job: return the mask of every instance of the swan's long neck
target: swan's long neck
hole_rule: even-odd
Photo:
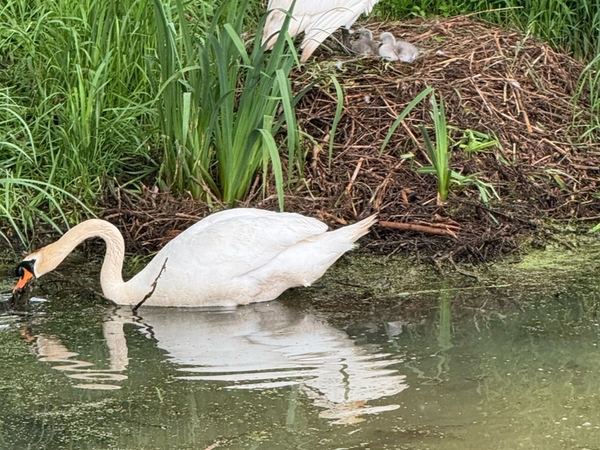
[[[92,219],[83,222],[72,228],[57,241],[45,247],[37,252],[40,256],[39,264],[36,264],[36,276],[40,276],[53,270],[73,251],[75,247],[88,238],[97,237],[102,238],[106,244],[106,252],[101,271],[100,280],[103,293],[107,297],[113,299],[115,292],[122,292],[125,284],[122,277],[122,271],[125,249],[123,237],[115,226],[106,221],[98,219]],[[36,253],[30,256],[35,259]]]

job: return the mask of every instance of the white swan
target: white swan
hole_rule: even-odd
[[[319,45],[330,35],[340,27],[344,27],[347,40],[347,31],[355,22],[361,14],[369,14],[378,0],[296,0],[288,29],[289,35],[293,37],[305,32],[301,46],[303,50],[300,62],[306,62]],[[269,15],[264,26],[262,42],[267,50],[272,48],[283,25],[286,17],[286,12],[291,9],[293,0],[269,0],[268,7]]]
[[[100,276],[103,295],[118,304],[135,306],[145,298],[144,305],[184,307],[211,306],[231,306],[273,300],[290,287],[311,285],[344,253],[354,247],[354,242],[367,233],[376,220],[374,215],[352,225],[328,232],[327,225],[316,219],[293,213],[280,213],[256,209],[238,208],[215,213],[193,225],[167,244],[142,271],[125,283],[121,277],[125,249],[123,237],[115,226],[104,220],[94,219],[85,221],[72,228],[57,241],[27,256],[17,268],[18,283],[12,292],[20,292],[31,279],[39,277],[55,269],[78,244],[91,237],[101,237],[106,243],[106,252]]]
[[[397,41],[392,33],[385,32],[380,35],[381,46],[379,48],[379,55],[384,58],[391,61],[401,61],[411,63],[416,59],[419,53],[417,47],[412,44],[405,41]]]

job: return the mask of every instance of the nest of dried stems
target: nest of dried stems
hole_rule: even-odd
[[[583,64],[522,33],[504,29],[466,17],[443,20],[414,21],[407,23],[363,23],[377,35],[388,30],[400,38],[414,43],[423,53],[413,64],[390,63],[374,57],[358,57],[323,50],[314,63],[295,75],[297,89],[316,79],[320,80],[296,108],[301,126],[315,141],[306,140],[306,165],[303,179],[286,196],[286,209],[316,216],[335,226],[377,212],[384,224],[375,227],[367,247],[384,253],[409,252],[442,260],[483,262],[517,250],[524,240],[545,234],[547,222],[589,218],[590,227],[599,216],[600,145],[580,139],[586,130],[574,126],[573,118],[589,124],[585,94],[573,101]],[[429,101],[423,101],[408,115],[381,153],[383,140],[400,112],[428,85],[444,99],[451,142],[458,142],[468,129],[496,137],[500,145],[470,154],[456,146],[451,153],[450,168],[463,175],[472,175],[493,185],[500,198],[483,204],[476,186],[454,188],[445,204],[438,203],[435,175],[417,173],[416,168],[429,165],[418,125],[432,126]],[[138,198],[121,191],[104,215],[124,229],[129,241],[153,250],[208,212],[205,205],[152,192]],[[335,76],[344,90],[344,109],[335,134],[331,162],[328,151],[337,102],[331,75]],[[256,194],[244,205],[277,209],[275,196],[260,200]]]

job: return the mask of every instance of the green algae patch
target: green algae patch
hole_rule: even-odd
[[[587,270],[591,267],[597,267],[600,261],[600,239],[596,238],[583,238],[574,245],[569,243],[567,248],[564,243],[560,243],[548,245],[542,250],[534,250],[527,253],[517,264],[510,264],[511,269],[525,272],[534,271],[562,271]],[[502,267],[505,265],[499,262],[496,267]]]
[[[558,240],[542,249],[533,250],[524,255],[521,260],[500,262],[490,265],[488,276],[501,283],[505,281],[515,288],[520,289],[525,293],[536,291],[542,293],[557,295],[564,292],[575,290],[582,290],[588,292],[598,292],[600,283],[599,271],[600,261],[600,239],[585,236],[575,242],[571,241],[566,245],[564,240]]]

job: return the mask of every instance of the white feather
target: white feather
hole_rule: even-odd
[[[124,240],[118,229],[107,221],[92,219],[81,223],[70,230],[58,241],[43,248],[25,258],[26,267],[33,267],[33,275],[39,277],[55,268],[82,241],[91,237],[100,237],[106,241],[106,253],[100,276],[100,281],[104,295],[118,304],[135,305],[147,297],[144,306],[228,306],[273,300],[290,287],[311,285],[344,253],[354,247],[354,242],[369,231],[370,226],[376,221],[374,216],[327,233],[327,225],[315,219],[292,213],[279,213],[263,210],[239,208],[216,213],[196,223],[169,242],[150,262],[144,269],[127,282],[123,281],[121,273],[124,255]]]
[[[301,58],[302,63],[306,61],[323,41],[340,27],[350,28],[361,14],[369,14],[378,0],[297,0],[294,9],[288,32],[293,37],[303,32],[305,33],[301,46],[303,50]],[[292,0],[270,0],[268,6],[269,14],[263,32],[263,42],[267,49],[271,49],[275,42],[277,35],[283,26],[286,15],[284,11],[289,11],[292,5]]]

